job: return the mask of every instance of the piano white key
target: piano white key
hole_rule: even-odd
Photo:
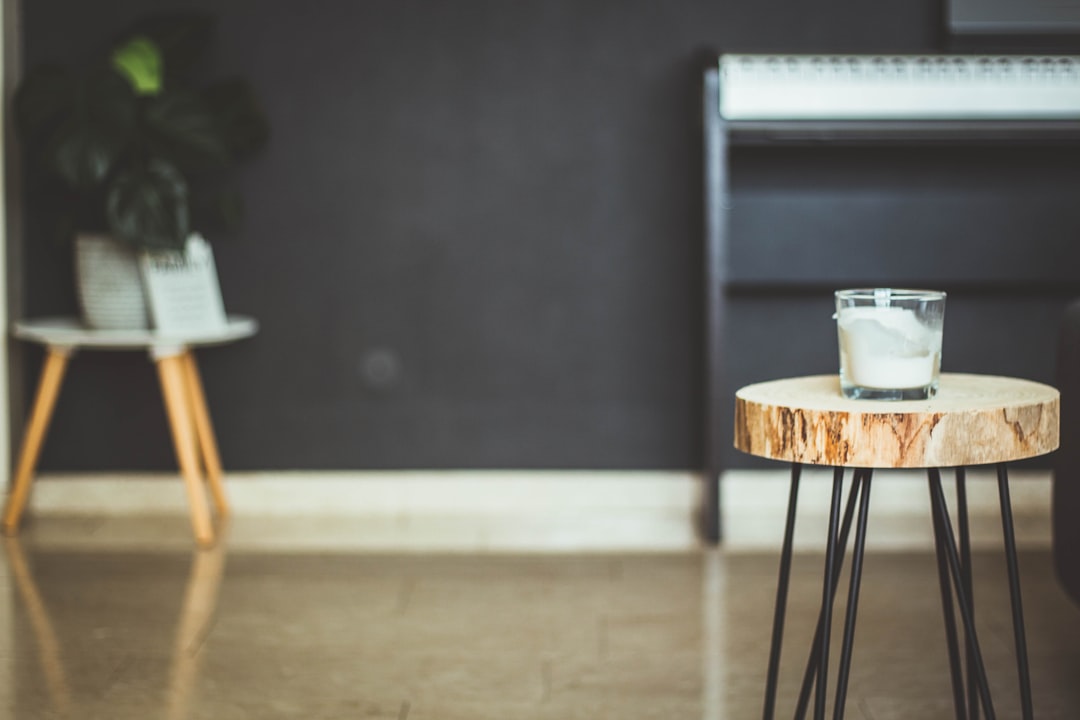
[[[728,119],[1072,119],[1080,119],[1080,56],[946,56],[942,55],[874,56],[842,55],[725,55],[720,58],[721,88],[721,114]]]

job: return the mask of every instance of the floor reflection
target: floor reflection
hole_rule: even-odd
[[[197,683],[202,655],[201,649],[210,631],[217,606],[222,579],[224,575],[226,554],[226,538],[222,535],[215,546],[209,549],[194,551],[191,568],[174,642],[168,692],[166,698],[167,720],[180,720],[187,717],[192,693]]]
[[[9,538],[4,555],[11,593],[8,642],[11,677],[0,679],[0,711],[20,720],[149,720],[353,720],[640,720],[682,718],[726,720],[760,717],[778,561],[774,554],[742,555],[716,551],[633,555],[285,554],[228,552],[226,542],[209,551],[60,551]],[[945,720],[953,717],[934,556],[928,553],[867,555],[846,718],[853,720]],[[1039,720],[1074,720],[1080,716],[1080,610],[1063,596],[1046,553],[1021,556],[1036,711]],[[975,558],[976,607],[984,625],[979,631],[1001,718],[1019,717],[1004,565],[994,553]],[[797,554],[793,565],[777,715],[789,717],[801,680],[821,593],[822,556]]]
[[[16,537],[4,537],[3,542],[11,581],[16,589],[23,610],[35,637],[39,662],[53,707],[61,714],[68,714],[71,708],[71,692],[62,659],[62,653],[56,632],[38,586],[30,569],[20,540]]]
[[[207,549],[195,549],[191,556],[190,569],[174,634],[164,707],[166,720],[181,720],[188,717],[192,694],[198,683],[204,642],[211,629],[226,565],[227,528],[219,528],[220,538],[214,547]],[[19,602],[15,613],[31,628],[38,655],[41,672],[53,710],[61,717],[80,717],[79,706],[73,705],[72,694],[64,659],[78,654],[76,649],[62,647],[47,604],[44,600],[26,551],[18,537],[3,537],[4,547],[10,580],[17,592]]]

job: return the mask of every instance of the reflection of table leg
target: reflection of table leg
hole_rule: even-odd
[[[195,552],[175,639],[167,700],[167,720],[179,720],[188,717],[188,707],[203,653],[201,647],[216,609],[220,585],[224,573],[225,559],[224,543],[219,543],[215,548]]]
[[[217,511],[224,516],[230,512],[222,481],[222,467],[212,424],[206,402],[200,375],[193,351],[189,349],[182,356],[186,385],[193,416],[195,429],[205,467],[207,482]]]
[[[65,348],[49,347],[46,356],[33,408],[23,441],[17,465],[13,487],[3,517],[3,531],[11,536],[18,531],[19,522],[27,501],[34,472],[69,359],[69,350]]]
[[[59,642],[39,590],[29,569],[21,546],[16,538],[7,538],[4,542],[9,567],[27,613],[37,641],[42,669],[50,695],[57,710],[66,716],[71,704],[70,690],[67,683],[65,670],[61,658]]]
[[[185,484],[190,508],[192,524],[196,540],[201,547],[211,546],[214,540],[209,509],[199,465],[199,451],[186,384],[182,354],[156,358],[156,363],[178,461]]]

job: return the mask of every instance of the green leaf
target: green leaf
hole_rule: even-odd
[[[133,168],[119,174],[111,185],[106,201],[107,217],[111,232],[118,238],[134,247],[153,249],[182,249],[190,230],[187,184],[180,172],[173,166],[163,161],[153,161],[146,166]]]
[[[73,188],[85,189],[101,183],[114,165],[123,149],[124,139],[107,129],[97,125],[73,120],[61,127],[55,137],[50,150],[52,170]]]
[[[123,45],[114,50],[111,60],[114,68],[130,82],[135,94],[142,96],[151,96],[159,94],[162,88],[162,59],[160,51],[153,41],[143,36],[136,36]]]
[[[164,93],[147,101],[144,118],[149,143],[153,149],[187,172],[198,172],[225,167],[229,161],[229,154],[211,109],[199,96],[192,92],[179,91]]]
[[[46,152],[50,169],[73,188],[85,190],[103,182],[113,167],[125,153],[132,139],[136,122],[136,108],[134,95],[113,72],[98,72],[74,84],[73,102],[66,112],[66,118],[53,133]]]
[[[216,22],[212,14],[194,11],[177,11],[156,13],[142,18],[132,25],[123,36],[121,43],[135,36],[142,36],[151,40],[160,51],[164,67],[166,88],[171,86],[175,80],[189,75],[193,67],[208,49],[213,38]]]
[[[203,69],[194,67],[211,42],[215,21],[211,13],[185,11],[150,15],[136,22],[111,45],[112,51],[68,72],[45,65],[28,74],[15,95],[15,120],[27,162],[42,178],[42,196],[49,196],[58,214],[66,208],[82,227],[108,228],[119,238],[139,247],[178,248],[186,241],[195,202],[207,194],[215,195],[231,165],[263,148],[269,136],[267,119],[248,83],[234,79],[200,91],[204,84],[184,85],[184,76],[201,81]],[[220,215],[235,221],[241,215],[239,202],[227,202],[218,208]]]

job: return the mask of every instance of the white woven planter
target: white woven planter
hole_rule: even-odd
[[[150,327],[148,306],[136,254],[128,247],[106,235],[79,234],[75,241],[75,271],[77,295],[84,323],[89,327],[99,329],[146,329]]]

